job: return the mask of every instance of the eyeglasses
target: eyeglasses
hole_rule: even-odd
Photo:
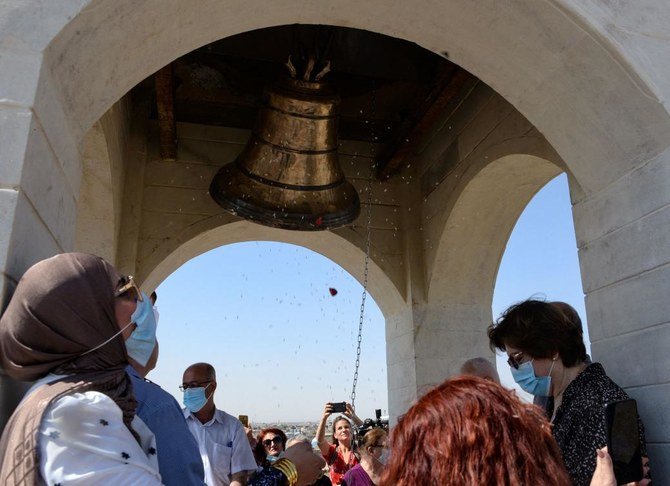
[[[212,382],[210,379],[209,381],[197,382],[182,383],[182,385],[179,385],[179,390],[183,392],[185,392],[187,389],[196,388],[202,387],[204,385]]]
[[[522,358],[524,354],[521,350],[510,355],[509,356],[507,362],[509,366],[514,368],[515,369],[519,369],[519,367],[522,363]]]
[[[280,436],[276,436],[271,439],[266,439],[262,441],[262,444],[266,447],[270,447],[274,442],[274,445],[278,445],[282,443],[283,442],[281,437]]]
[[[133,276],[128,276],[122,278],[119,283],[121,286],[115,293],[115,297],[119,297],[123,295],[131,291],[135,294],[130,297],[137,301],[143,302],[143,297],[140,288],[135,284]]]

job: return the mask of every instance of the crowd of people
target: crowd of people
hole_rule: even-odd
[[[280,428],[265,428],[255,438],[250,428],[215,405],[216,371],[209,363],[194,363],[184,370],[182,379],[183,409],[168,392],[144,378],[158,363],[156,294],[145,295],[131,277],[125,276],[104,260],[89,254],[67,253],[39,262],[25,273],[0,321],[0,363],[5,373],[16,379],[35,382],[6,424],[0,443],[0,484],[7,485],[135,484],[265,486],[301,485],[396,486],[471,484],[608,486],[618,484],[606,445],[605,403],[629,398],[586,353],[580,316],[568,304],[530,300],[512,306],[487,330],[491,347],[505,353],[515,382],[536,398],[536,404],[523,403],[514,392],[502,387],[495,367],[486,358],[473,358],[462,364],[461,375],[448,379],[419,398],[390,431],[381,425],[358,431],[363,422],[349,403],[336,412],[334,404],[326,403],[313,443],[306,437],[289,439]],[[643,423],[638,419],[638,434],[645,463],[643,484],[650,484]],[[330,421],[332,441],[325,436]]]

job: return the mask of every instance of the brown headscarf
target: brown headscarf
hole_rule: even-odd
[[[35,380],[51,373],[69,375],[67,379],[41,386],[27,397],[10,418],[0,441],[0,484],[7,485],[44,483],[40,476],[37,438],[42,415],[51,403],[62,396],[76,392],[99,391],[113,399],[122,410],[124,423],[136,437],[130,425],[135,413],[136,404],[130,381],[125,373],[128,357],[121,334],[93,352],[83,354],[106,341],[120,330],[115,318],[114,295],[121,276],[107,261],[93,255],[78,253],[66,253],[44,260],[34,265],[24,274],[4,314],[0,319],[0,363],[8,375],[18,380]]]

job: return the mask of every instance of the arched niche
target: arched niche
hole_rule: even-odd
[[[517,220],[532,197],[550,180],[563,171],[558,164],[533,154],[511,153],[497,158],[484,155],[478,164],[450,191],[443,204],[448,208],[429,273],[426,301],[414,305],[417,386],[420,393],[447,377],[458,373],[461,365],[467,359],[478,356],[491,356],[485,329],[492,320],[491,306],[498,268],[509,237]]]
[[[530,154],[510,154],[497,159],[481,168],[469,181],[465,182],[448,215],[436,253],[428,286],[428,302],[437,303],[449,311],[448,318],[469,325],[489,322],[491,318],[491,304],[497,271],[509,237],[519,216],[535,194],[548,182],[563,171],[560,166],[545,159]]]

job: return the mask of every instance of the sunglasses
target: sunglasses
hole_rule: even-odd
[[[266,447],[270,447],[274,442],[274,445],[278,445],[282,443],[282,438],[279,436],[275,436],[274,438],[270,439],[266,439],[262,441],[262,444]]]
[[[136,284],[132,276],[125,276],[127,277],[122,277],[119,283],[120,286],[115,293],[115,297],[128,296],[126,297],[131,298],[136,302],[138,301],[143,302],[143,297],[139,287]]]
[[[519,367],[522,363],[522,358],[524,354],[521,350],[510,355],[509,356],[507,362],[509,366],[514,368],[515,369],[519,369]]]
[[[206,384],[213,382],[210,379],[210,381],[183,383],[181,384],[183,385],[179,385],[179,390],[183,392],[184,392],[188,389],[201,387]]]

